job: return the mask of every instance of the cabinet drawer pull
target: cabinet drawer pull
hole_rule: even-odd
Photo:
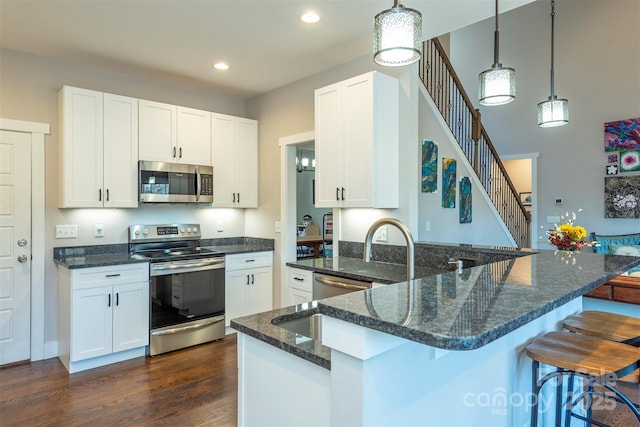
[[[246,260],[244,261],[246,262],[255,262],[255,259],[248,259]]]
[[[180,147],[179,150],[179,157],[181,160],[182,156],[182,147]]]
[[[238,198],[237,196],[237,202],[240,203],[240,193],[237,193]]]
[[[236,203],[236,194],[234,191],[233,196],[233,203]]]
[[[345,199],[344,195],[345,189],[346,188],[342,187],[341,192],[341,200],[344,201]]]
[[[302,282],[304,281],[304,278],[294,277],[293,279],[297,281]]]
[[[247,281],[246,285],[249,285],[250,283],[250,275],[245,276],[247,277]]]
[[[111,294],[109,294],[108,297],[108,307],[111,307]]]
[[[254,274],[251,274],[251,284],[254,284],[255,283],[254,278]]]
[[[339,189],[340,188],[336,187],[336,201],[339,201]]]
[[[98,201],[102,201],[102,189],[99,189],[99,194]]]
[[[108,202],[110,198],[109,195],[109,189],[106,189],[106,201]]]
[[[173,156],[171,157],[175,158],[176,156],[176,147],[173,147]]]
[[[119,304],[119,293],[116,293],[116,306],[120,305]]]
[[[105,277],[118,277],[122,274],[118,273],[113,273],[115,274],[106,274]]]

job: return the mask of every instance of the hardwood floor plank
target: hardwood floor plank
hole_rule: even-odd
[[[52,359],[0,368],[0,426],[41,426],[54,425],[77,426],[132,426],[235,426],[237,422],[237,382],[236,337],[233,333],[221,340],[153,357],[143,357],[69,375],[58,359]]]

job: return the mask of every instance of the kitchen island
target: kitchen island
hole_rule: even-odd
[[[529,341],[544,332],[557,329],[562,318],[581,310],[583,294],[640,263],[640,258],[583,253],[542,251],[533,254],[465,269],[460,272],[449,272],[398,283],[268,313],[232,320],[232,326],[239,331],[239,425],[370,425],[513,426],[528,425],[531,387],[531,364],[522,351]],[[273,324],[268,320],[275,318],[278,323],[318,312],[322,314],[322,339],[320,343]]]

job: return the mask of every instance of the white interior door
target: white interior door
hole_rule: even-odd
[[[31,134],[18,132],[0,131],[0,365],[28,359],[30,358],[30,312],[31,240]]]

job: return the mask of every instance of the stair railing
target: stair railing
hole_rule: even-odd
[[[471,164],[479,179],[516,243],[520,247],[531,247],[530,215],[525,208],[481,121],[480,111],[474,107],[439,40],[435,38],[423,42],[423,52],[419,68],[420,78],[462,150]]]

